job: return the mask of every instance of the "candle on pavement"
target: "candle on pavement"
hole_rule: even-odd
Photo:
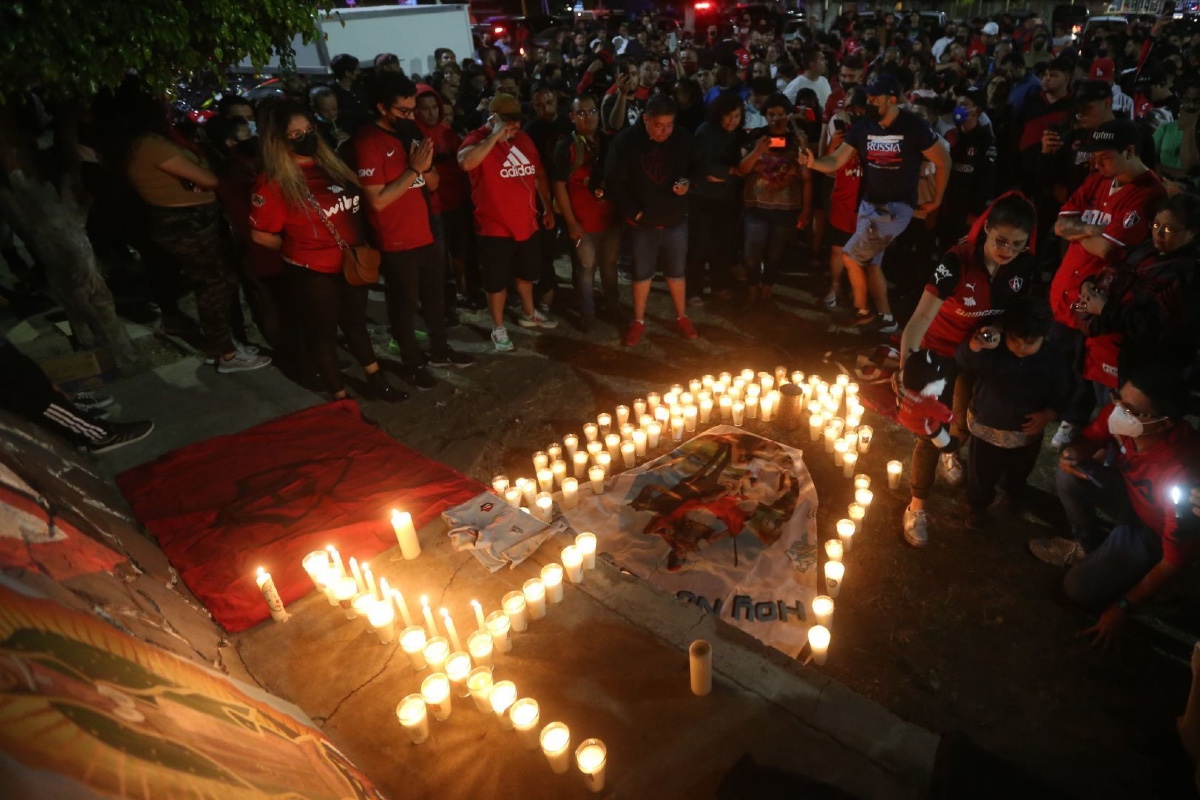
[[[277,622],[287,620],[289,616],[280,597],[270,574],[262,567],[257,567],[256,582],[268,607],[272,619]]]

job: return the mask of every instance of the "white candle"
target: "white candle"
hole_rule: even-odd
[[[319,581],[321,573],[329,569],[332,565],[329,553],[324,550],[319,550],[308,553],[302,560],[302,566],[317,590],[324,591],[325,585]]]
[[[531,698],[520,698],[509,708],[509,715],[512,725],[518,736],[518,740],[523,748],[529,750],[535,750],[539,747],[538,727],[540,719],[540,709],[537,701]]]
[[[759,396],[751,394],[747,396],[746,400],[744,404],[745,408],[745,416],[750,419],[758,419],[759,415]]]
[[[870,476],[860,473],[855,475],[854,480],[854,486],[856,490],[869,489],[871,482]]]
[[[831,636],[829,629],[821,625],[815,625],[809,627],[808,634],[808,638],[812,654],[813,662],[817,665],[823,665],[826,661]]]
[[[447,633],[447,637],[453,647],[453,651],[463,651],[462,643],[450,614],[446,608],[441,608],[440,611]]]
[[[536,480],[522,478],[518,480],[518,486],[522,490],[525,506],[532,510],[535,504],[538,487]]]
[[[547,446],[546,450],[551,466],[555,460],[561,460],[563,450],[562,446],[556,443],[552,443],[551,445]]]
[[[597,458],[604,450],[604,444],[601,440],[594,442],[589,442],[586,446],[586,450],[590,457],[591,462],[595,463]]]
[[[515,685],[512,681],[505,680],[494,683],[490,696],[491,707],[504,730],[512,730],[512,723],[507,713],[509,709],[517,699],[517,691]]]
[[[510,488],[510,482],[507,476],[503,475],[495,475],[492,480],[492,485],[494,493],[501,496]]]
[[[547,467],[539,469],[536,474],[538,487],[541,492],[551,492],[554,488],[553,472]]]
[[[849,552],[852,548],[853,539],[856,529],[854,521],[850,519],[842,519],[837,522],[836,526],[837,534],[843,545],[845,552]]]
[[[594,423],[586,423],[583,427],[584,436],[586,441],[590,443],[596,440],[599,433],[599,427]]]
[[[547,492],[540,492],[537,496],[535,502],[535,516],[542,522],[549,523],[553,521],[553,497]]]
[[[606,760],[607,751],[601,740],[593,738],[583,741],[576,750],[576,762],[584,777],[585,784],[592,793],[602,792],[605,784]]]
[[[432,672],[440,672],[444,671],[445,663],[450,654],[450,649],[449,642],[443,637],[438,636],[428,639],[423,650],[425,659]]]
[[[834,610],[834,601],[829,596],[823,595],[818,595],[813,600],[811,606],[816,620],[816,624],[829,628],[831,624],[832,617]]]
[[[605,472],[603,467],[599,466],[591,466],[588,471],[588,475],[591,485],[592,490],[595,495],[599,495],[603,494],[604,490]]]
[[[827,561],[824,566],[824,572],[826,580],[826,588],[828,595],[832,598],[837,598],[844,576],[845,568],[843,562],[833,561]]]
[[[791,374],[790,381],[795,385],[799,386],[805,383],[805,374],[801,371],[793,371]]]
[[[335,598],[345,614],[346,619],[351,620],[356,619],[358,615],[353,605],[353,601],[358,592],[358,588],[357,584],[352,577],[346,576],[339,578],[334,586],[334,590]]]
[[[361,618],[369,623],[369,613],[372,607],[379,603],[371,593],[363,593],[355,596],[352,602],[356,617]]]
[[[546,565],[542,568],[540,573],[541,579],[545,587],[547,596],[551,604],[556,604],[562,602],[563,598],[563,592],[562,583],[564,571],[562,565],[555,563],[551,563]]]
[[[561,775],[566,774],[570,766],[570,735],[569,728],[562,722],[552,722],[543,728],[539,738],[542,750],[553,773]]]
[[[712,691],[712,648],[709,642],[702,640],[697,640],[692,643],[689,648],[690,680],[691,692],[697,696],[706,696]]]
[[[863,506],[864,510],[869,507],[873,499],[873,492],[867,488],[858,488],[855,493],[855,502],[860,505]]]
[[[833,449],[835,466],[842,467],[844,466],[844,458],[848,450],[848,446],[845,440],[839,438],[834,443],[834,451]]]
[[[605,477],[610,477],[613,473],[612,463],[613,461],[611,455],[606,452],[600,452],[596,458],[596,465],[604,471]]]
[[[361,594],[365,592],[366,588],[360,567],[355,557],[350,557],[349,562],[350,570],[356,585],[356,594]]]
[[[594,533],[585,531],[578,534],[575,539],[575,545],[581,556],[584,570],[594,569],[596,564],[597,538]]]
[[[840,539],[830,539],[825,542],[825,548],[827,559],[833,561],[841,561],[843,557],[844,549],[843,545]]]
[[[520,509],[523,496],[523,491],[519,488],[514,487],[507,490],[504,494],[504,498],[509,504],[515,508]]]
[[[865,507],[858,502],[849,504],[848,511],[848,518],[854,522],[856,532],[861,532],[863,521],[865,517]]]
[[[421,694],[430,712],[436,721],[445,721],[451,713],[451,702],[450,681],[446,674],[438,672],[425,677],[421,685]]]
[[[482,605],[477,600],[473,599],[469,602],[472,607],[477,625],[476,630],[486,630],[486,623],[482,609]]]
[[[491,712],[490,696],[493,685],[493,677],[491,667],[485,666],[475,667],[468,676],[467,683],[468,689],[477,709],[483,713]]]
[[[578,480],[585,480],[587,475],[587,470],[589,462],[589,454],[585,451],[577,451],[572,457],[574,472],[574,477]]]
[[[422,607],[422,613],[429,638],[437,637],[439,633],[433,618],[431,610],[428,604],[428,600],[426,596],[421,596],[420,600]]]
[[[430,732],[426,702],[421,694],[409,694],[397,705],[396,714],[400,723],[408,733],[413,744],[418,745],[423,743],[429,738]]]
[[[494,662],[493,658],[494,644],[491,634],[486,629],[476,630],[469,635],[467,643],[468,651],[475,664],[480,667],[491,667]]]
[[[764,422],[771,422],[776,404],[777,393],[773,391],[760,399],[760,407],[759,412],[760,420]]]
[[[645,458],[647,451],[647,444],[648,438],[647,434],[644,430],[638,429],[632,433],[632,439],[635,449],[635,456],[638,458]]]
[[[576,545],[569,545],[563,548],[561,555],[563,567],[570,582],[577,584],[583,581],[582,555]]]
[[[346,575],[346,568],[339,552],[333,545],[328,545],[326,548],[330,555],[331,562],[338,572],[339,577]]]
[[[620,435],[623,442],[632,442],[635,429],[635,427],[631,424],[626,423],[620,427]]]
[[[533,454],[532,458],[535,474],[539,471],[548,467],[550,458],[546,452],[542,451],[537,451]]]
[[[362,566],[366,591],[377,599],[382,599],[375,581],[374,575],[370,568],[368,563],[364,562]]]
[[[605,438],[605,445],[608,453],[613,460],[619,460],[621,457],[621,446],[622,442],[621,437],[617,434],[608,434]]]
[[[729,395],[723,393],[718,400],[721,420],[725,422],[731,421],[732,417],[732,407],[733,401]]]
[[[287,620],[289,616],[278,593],[270,574],[262,567],[257,567],[256,582],[268,607],[272,619],[277,622]]]
[[[648,447],[651,449],[657,449],[659,446],[659,442],[661,434],[661,425],[656,422],[652,422],[646,429],[648,440]]]
[[[554,485],[560,487],[567,476],[567,465],[565,461],[559,460],[555,460],[551,462],[550,469],[553,477]]]
[[[847,426],[843,433],[843,437],[847,443],[848,453],[854,453],[857,457],[857,445],[858,437],[857,432],[850,427],[847,422]]]
[[[487,628],[492,637],[495,651],[502,653],[510,652],[513,647],[509,635],[511,624],[506,614],[502,611],[496,611],[489,614],[486,622]]]
[[[647,413],[647,403],[645,399],[641,398],[636,398],[633,403],[633,416],[639,420]]]
[[[386,601],[375,601],[368,611],[368,621],[372,628],[378,636],[382,644],[389,644],[395,639],[395,614],[390,598]]]
[[[838,435],[837,427],[831,424],[826,426],[823,432],[825,453],[834,454],[834,448]]]
[[[568,477],[563,480],[561,490],[563,507],[568,510],[576,508],[578,504],[579,481],[573,477]]]
[[[636,460],[636,447],[633,441],[622,441],[620,445],[620,454],[625,468],[631,468],[635,466]]]
[[[708,424],[710,420],[713,406],[713,399],[709,396],[702,396],[699,401],[698,406],[698,411],[699,423],[704,424]]]
[[[616,420],[618,427],[624,426],[629,422],[630,410],[628,406],[622,405],[618,405],[615,410]]]
[[[409,626],[401,633],[400,642],[401,648],[409,657],[415,671],[425,669],[427,663],[424,656],[424,649],[427,639],[425,629],[419,626]]]
[[[612,416],[607,413],[600,413],[597,417],[597,421],[600,435],[606,437],[610,432],[612,424]]]
[[[453,692],[458,696],[464,698],[470,695],[467,684],[467,680],[472,668],[471,658],[467,652],[453,652],[447,659],[445,665],[446,674],[450,681]]]
[[[540,620],[546,616],[546,592],[545,587],[541,580],[537,578],[526,580],[522,587],[522,591],[529,616],[531,620]]]
[[[847,452],[842,456],[843,466],[843,473],[846,478],[851,478],[857,465],[858,454],[854,452]]]
[[[810,442],[818,442],[825,427],[825,417],[819,412],[811,413],[809,422],[810,426]]]
[[[330,605],[334,606],[338,606],[338,601],[334,592],[334,588],[341,578],[336,567],[331,566],[317,574],[317,583],[324,593],[326,598]]]
[[[525,632],[528,627],[527,605],[522,591],[513,591],[504,595],[502,602],[502,608],[509,619],[512,630],[516,632]]]
[[[868,453],[873,439],[873,428],[867,425],[863,425],[857,429],[859,435],[858,444],[858,449],[860,453]]]
[[[407,512],[392,511],[392,523],[402,556],[406,560],[411,560],[416,558],[422,553],[411,515]]]
[[[900,480],[902,472],[902,465],[900,461],[893,460],[888,462],[887,466],[888,482],[889,489],[895,490],[899,488]]]
[[[573,458],[578,450],[579,439],[577,435],[573,434],[568,434],[563,437],[563,446],[568,458]]]
[[[656,392],[649,392],[646,398],[648,412],[653,415],[658,407],[662,397]]]
[[[746,406],[744,402],[738,401],[733,403],[732,408],[732,420],[734,425],[740,427],[743,425]]]

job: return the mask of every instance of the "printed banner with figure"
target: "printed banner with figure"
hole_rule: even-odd
[[[573,529],[595,531],[601,553],[610,555],[618,566],[679,597],[695,603],[773,647],[795,657],[807,641],[810,602],[817,593],[816,491],[800,451],[733,426],[719,426],[694,437],[669,453],[612,479],[603,495],[594,495],[583,485],[578,507],[566,513]]]

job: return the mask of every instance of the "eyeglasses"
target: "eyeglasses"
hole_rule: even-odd
[[[1119,407],[1124,409],[1134,417],[1143,421],[1157,421],[1163,417],[1152,412],[1145,412],[1134,409],[1119,398],[1114,398],[1112,402],[1115,407]]]
[[[1151,231],[1155,233],[1161,233],[1165,236],[1169,236],[1175,233],[1182,231],[1182,228],[1166,224],[1162,224],[1157,221],[1151,222]]]
[[[310,134],[315,133],[315,129],[311,124],[308,127],[300,131],[290,131],[286,134],[286,138],[291,141],[297,141]]]
[[[408,107],[392,106],[391,110],[403,118],[412,118],[415,113],[415,106]]]
[[[996,236],[992,238],[993,246],[997,249],[1015,253],[1025,252],[1028,248],[1028,242],[1019,243],[1010,242],[1000,236]]]
[[[589,108],[587,109],[580,109],[573,112],[576,116],[589,117],[595,116],[599,113],[598,109],[594,108]]]

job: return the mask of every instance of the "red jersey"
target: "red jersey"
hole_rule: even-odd
[[[924,290],[938,296],[943,303],[920,343],[920,347],[949,358],[954,358],[958,347],[970,337],[976,329],[989,318],[1001,315],[1014,299],[1027,291],[1031,283],[1035,268],[1034,258],[1028,253],[1024,253],[998,269],[994,276],[989,274],[983,262],[981,251],[965,238],[949,250],[935,269]]]
[[[856,230],[859,202],[863,174],[856,152],[843,167],[834,174],[834,182],[830,197],[829,224],[836,229],[845,233],[852,233]]]
[[[1165,195],[1160,179],[1151,171],[1147,170],[1128,184],[1114,188],[1113,180],[1092,172],[1061,208],[1059,216],[1078,216],[1084,224],[1103,226],[1102,236],[1124,251],[1148,238],[1152,205]],[[1050,300],[1055,320],[1064,325],[1078,329],[1079,325],[1071,306],[1079,299],[1081,282],[1096,275],[1107,263],[1105,259],[1091,254],[1079,243],[1071,243],[1051,283]]]
[[[559,141],[554,151],[551,179],[556,182],[565,182],[573,214],[586,233],[597,233],[605,231],[615,223],[616,215],[611,203],[596,196],[595,191],[591,188],[593,174],[597,167],[597,142],[586,142],[575,133]]]
[[[406,192],[384,208],[376,210],[367,205],[367,217],[380,249],[385,252],[408,251],[432,244],[434,240],[430,224],[430,212],[424,191],[425,181],[423,176],[417,175]],[[353,141],[358,169],[358,177],[363,186],[385,186],[398,178],[409,166],[409,155],[403,140],[371,122],[360,127]]]
[[[250,227],[255,230],[284,236],[280,255],[287,262],[319,272],[339,274],[342,270],[342,251],[315,209],[307,203],[298,206],[287,203],[278,185],[260,173],[251,196]],[[359,214],[363,199],[357,186],[342,186],[333,181],[319,166],[313,164],[302,168],[308,189],[344,242],[351,247],[360,243]]]
[[[1133,510],[1144,525],[1162,539],[1163,559],[1172,565],[1184,565],[1196,555],[1197,540],[1188,534],[1197,527],[1188,524],[1188,532],[1181,531],[1170,496],[1172,487],[1179,487],[1185,495],[1183,513],[1190,515],[1191,510],[1185,499],[1189,488],[1200,482],[1200,436],[1186,421],[1179,421],[1166,439],[1145,451],[1138,452],[1132,438],[1110,434],[1106,423],[1114,408],[1110,403],[1083,431],[1083,439],[1101,448],[1114,438],[1119,446],[1116,465],[1120,472]]]
[[[537,176],[543,168],[533,141],[521,130],[508,142],[498,141],[479,166],[469,171],[477,235],[526,241],[538,231],[537,190]],[[470,133],[462,142],[461,149],[480,143],[490,134],[490,127],[484,126]]]

